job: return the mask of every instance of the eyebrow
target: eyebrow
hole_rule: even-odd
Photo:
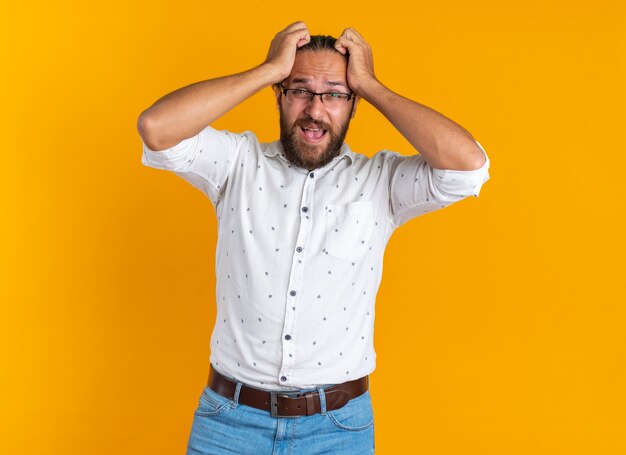
[[[339,86],[347,88],[347,85],[342,82],[334,81],[326,81],[325,84],[331,86]],[[311,82],[311,79],[307,78],[296,78],[292,80],[292,83],[307,83]]]

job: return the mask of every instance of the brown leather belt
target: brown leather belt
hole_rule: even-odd
[[[308,392],[294,396],[292,392],[270,392],[243,385],[240,391],[238,403],[270,412],[273,417],[292,417],[309,416],[321,412],[321,405],[318,391]],[[368,376],[359,379],[335,385],[324,389],[327,412],[341,408],[351,400],[365,393],[368,389]],[[215,392],[229,399],[234,399],[237,383],[224,376],[211,367],[207,385]]]

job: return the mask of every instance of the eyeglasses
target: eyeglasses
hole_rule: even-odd
[[[351,100],[355,93],[327,92],[321,93],[317,93],[304,89],[289,89],[279,85],[280,89],[285,96],[287,102],[292,103],[312,102],[315,96],[319,96],[323,104],[327,107],[338,107],[345,104]]]

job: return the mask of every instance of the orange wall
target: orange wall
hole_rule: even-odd
[[[626,454],[624,220],[626,13],[623,1],[497,1],[387,2],[370,5],[354,0],[336,3],[286,4],[246,0],[211,6],[211,2],[117,1],[86,3],[73,0],[4,6],[0,15],[2,159],[0,245],[0,452],[9,454],[184,454],[194,410],[208,373],[209,339],[214,317],[214,255],[216,220],[208,198],[176,176],[141,166],[141,142],[134,126],[139,113],[167,92],[196,81],[244,70],[262,62],[273,34],[294,20],[305,19],[313,33],[340,34],[345,26],[354,26],[372,45],[378,78],[391,88],[445,114],[468,129],[483,144],[492,161],[491,178],[478,197],[417,219],[397,230],[389,245],[377,307],[376,344],[379,362],[372,379],[378,454],[416,453],[433,455]],[[374,108],[362,102],[347,139],[353,149],[370,155],[382,147],[412,154],[410,147]],[[254,129],[262,140],[274,140],[279,124],[269,88],[220,119],[215,126],[236,131]]]

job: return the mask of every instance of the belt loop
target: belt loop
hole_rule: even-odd
[[[318,386],[317,390],[319,395],[320,403],[320,414],[322,415],[326,415],[327,411],[326,406],[326,401],[324,389]]]
[[[236,388],[234,393],[233,402],[231,406],[235,410],[239,404],[239,398],[241,390],[243,383],[239,382],[237,382]]]

